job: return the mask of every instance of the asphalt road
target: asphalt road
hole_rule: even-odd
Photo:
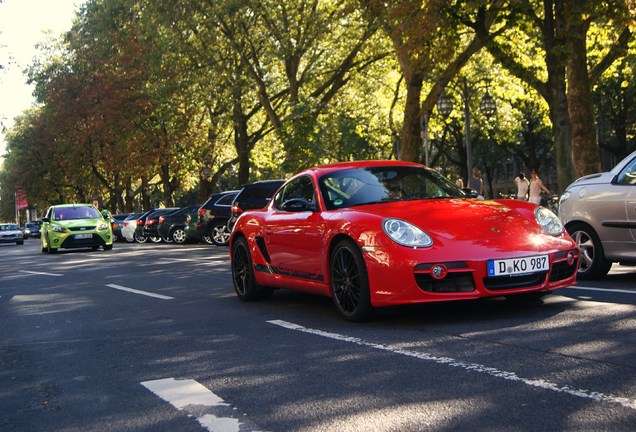
[[[28,239],[24,246],[0,245],[0,431],[520,431],[634,431],[636,427],[636,268],[615,266],[606,280],[565,289],[538,302],[515,303],[500,298],[482,301],[436,304],[388,310],[372,322],[353,324],[339,319],[329,299],[278,290],[270,301],[243,303],[233,293],[226,247],[117,244],[111,252],[71,251],[53,255],[41,254],[38,239]]]

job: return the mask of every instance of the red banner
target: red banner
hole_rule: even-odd
[[[22,190],[18,190],[15,195],[16,209],[19,209],[17,210],[28,208],[29,205],[25,194]]]

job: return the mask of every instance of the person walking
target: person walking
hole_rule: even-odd
[[[544,185],[542,181],[539,177],[537,172],[534,168],[531,173],[531,177],[529,189],[529,201],[539,206],[541,202],[541,191],[547,192],[545,193],[551,194],[548,188]]]
[[[472,169],[472,177],[469,181],[469,187],[474,190],[477,191],[480,197],[483,198],[484,194],[483,193],[483,181],[481,178],[481,173],[479,169],[475,167],[475,168]]]
[[[514,183],[517,189],[517,193],[516,195],[517,199],[522,200],[527,200],[528,198],[529,181],[525,176],[523,172],[522,172],[514,179]]]

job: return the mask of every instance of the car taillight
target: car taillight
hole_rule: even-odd
[[[241,213],[242,211],[238,205],[239,204],[232,204],[232,212],[235,213]]]
[[[160,224],[162,224],[165,218],[163,217],[165,216],[160,216],[158,222]]]
[[[145,226],[149,226],[153,224],[155,220],[153,219],[147,219],[145,223]]]
[[[197,213],[199,218],[203,217],[203,216],[205,213],[205,209],[201,208],[200,208]]]
[[[143,225],[143,221],[140,219],[139,218],[136,222],[137,226],[141,226]]]
[[[186,224],[190,224],[191,220],[191,215],[187,215],[186,220],[185,224],[186,222]]]

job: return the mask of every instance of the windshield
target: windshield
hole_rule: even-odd
[[[18,225],[14,224],[3,224],[5,225],[0,225],[0,230],[5,231],[12,231],[19,230],[19,229]]]
[[[53,214],[53,220],[57,221],[79,219],[96,218],[100,218],[102,217],[98,210],[91,206],[83,206],[79,207],[63,207],[55,208]]]
[[[322,196],[328,210],[383,202],[440,198],[465,198],[466,194],[435,171],[427,168],[414,166],[386,166],[382,167],[355,168],[332,172],[321,177],[319,181]]]

